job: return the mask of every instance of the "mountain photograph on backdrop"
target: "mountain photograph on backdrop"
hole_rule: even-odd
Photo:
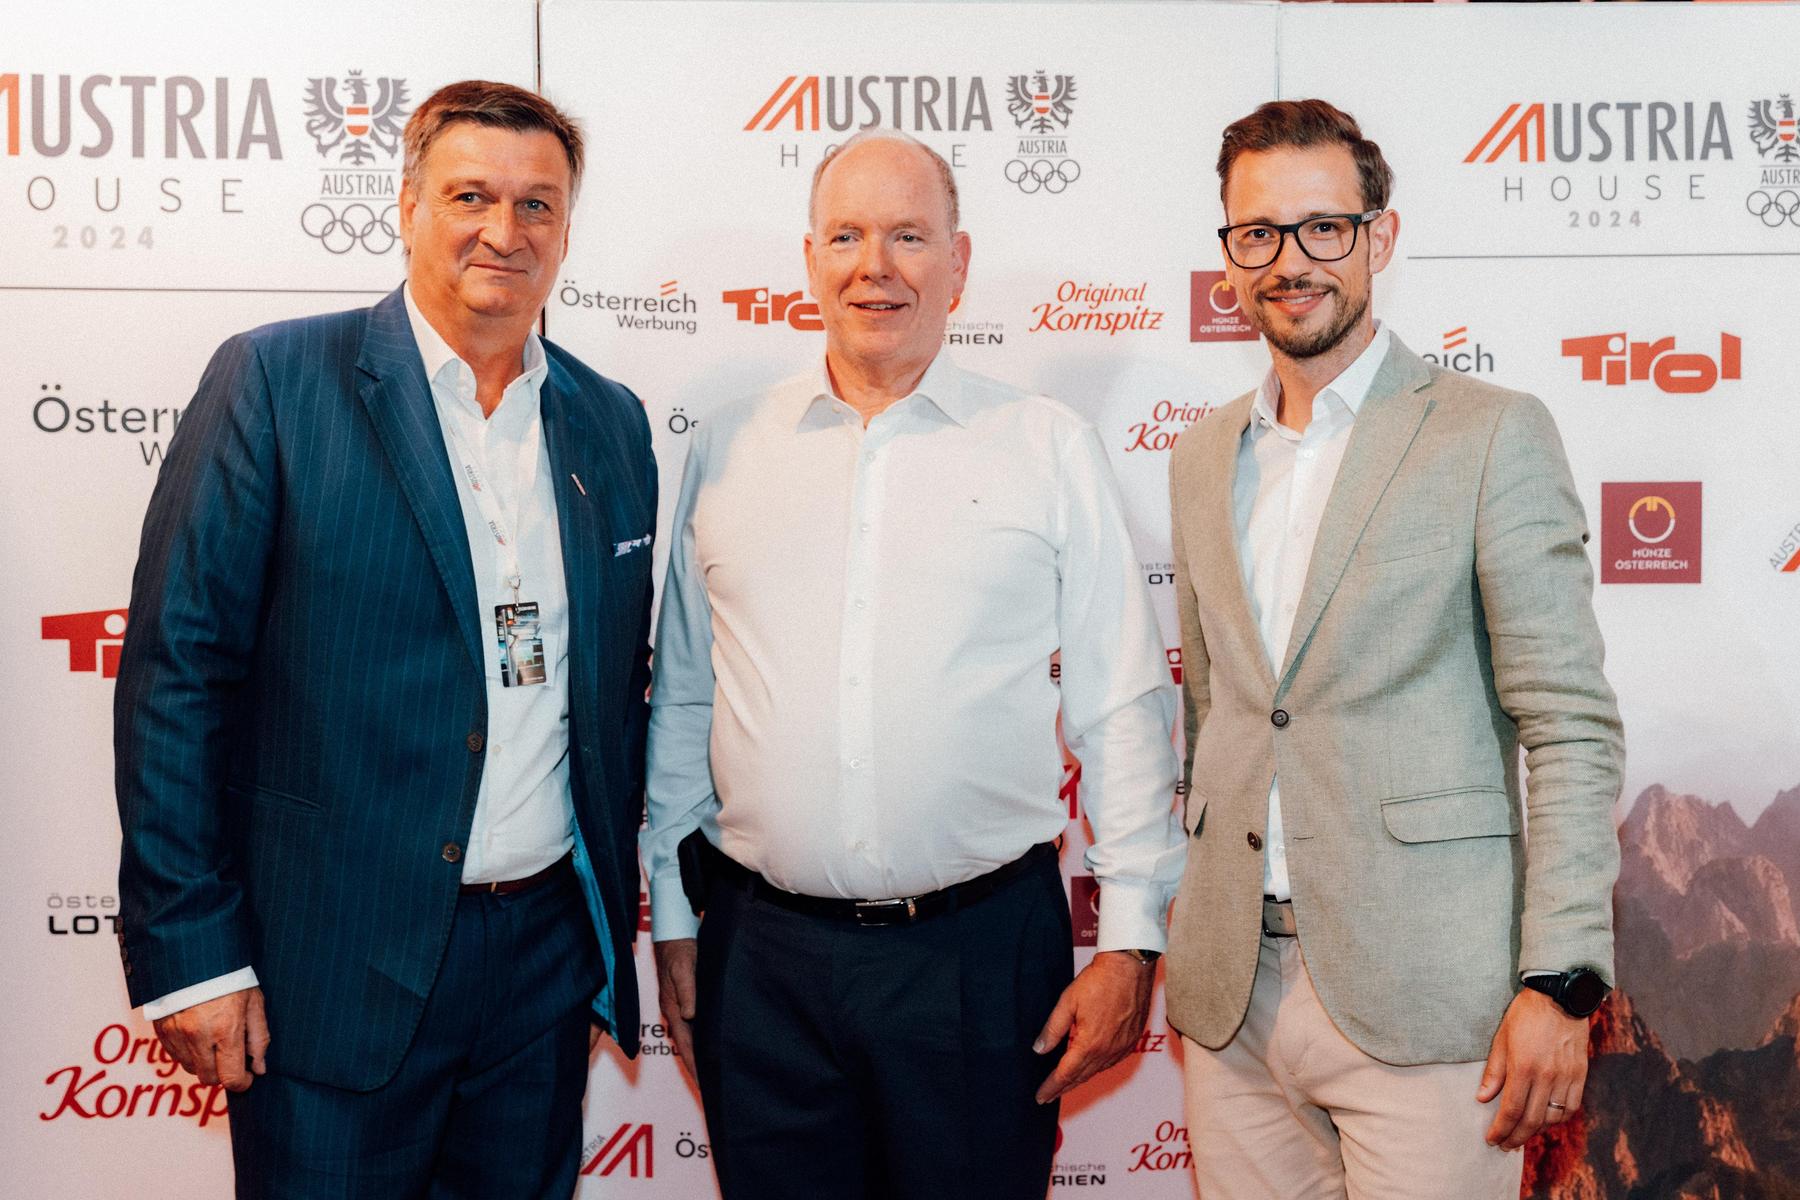
[[[1581,1114],[1528,1147],[1523,1195],[1534,1200],[1800,1200],[1800,785],[1781,793],[1748,825],[1730,804],[1671,792],[1657,784],[1636,797],[1620,830],[1622,858],[1615,898],[1617,988],[1592,1023],[1590,1070]]]

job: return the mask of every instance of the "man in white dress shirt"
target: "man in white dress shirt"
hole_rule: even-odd
[[[823,363],[806,375],[712,416],[695,437],[678,505],[655,655],[646,849],[662,1010],[699,1082],[725,1198],[1043,1197],[1054,1150],[1058,1095],[1127,1054],[1142,1029],[1183,841],[1173,816],[1172,689],[1164,651],[1106,458],[1094,429],[1062,404],[959,370],[940,349],[949,311],[964,287],[970,256],[948,164],[910,137],[872,130],[846,141],[816,173],[804,256],[827,336]],[[1053,844],[1067,823],[1054,725],[1060,704],[1064,735],[1083,763],[1083,796],[1096,839],[1087,857],[1101,891],[1098,953],[1073,983],[1069,914]],[[1060,649],[1061,688],[1048,669]]]

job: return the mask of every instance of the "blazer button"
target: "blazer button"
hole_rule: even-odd
[[[1277,728],[1284,728],[1290,723],[1290,716],[1286,710],[1282,709],[1276,709],[1271,715],[1271,722]]]
[[[483,748],[484,744],[484,738],[482,734],[478,732],[471,732],[466,739],[467,748],[474,753],[479,753]]]
[[[1256,832],[1252,831],[1247,834],[1247,845],[1254,851],[1260,851],[1262,848],[1262,839]]]
[[[462,848],[455,843],[446,843],[442,850],[442,857],[444,861],[454,864],[458,862],[462,855]]]

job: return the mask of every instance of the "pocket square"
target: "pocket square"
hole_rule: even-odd
[[[648,533],[638,538],[619,542],[615,546],[615,557],[623,556],[637,549],[649,546],[653,538],[653,534]]]

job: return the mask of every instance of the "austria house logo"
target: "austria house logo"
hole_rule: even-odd
[[[1800,159],[1800,132],[1797,128],[1796,104],[1791,94],[1782,94],[1776,98],[1751,102],[1749,114],[1749,137],[1760,155],[1758,186],[1746,196],[1746,209],[1767,227],[1774,228],[1783,225],[1800,227]]]
[[[391,77],[366,78],[361,70],[351,70],[343,77],[311,77],[306,88],[305,128],[326,166],[322,168],[319,196],[301,212],[301,228],[333,255],[344,255],[358,248],[371,255],[386,255],[400,239],[397,213],[399,157],[405,121],[410,112],[407,81]]]
[[[1796,522],[1785,534],[1777,545],[1769,554],[1769,563],[1772,569],[1779,573],[1800,574],[1800,522]]]
[[[1602,483],[1602,583],[1701,583],[1702,485],[1697,481],[1686,482]]]
[[[1005,179],[1025,194],[1060,194],[1081,176],[1081,163],[1071,156],[1067,136],[1077,92],[1074,76],[1037,71],[1031,74],[1011,76],[1006,87],[1007,110],[1019,135],[1015,156],[1004,167]]]

